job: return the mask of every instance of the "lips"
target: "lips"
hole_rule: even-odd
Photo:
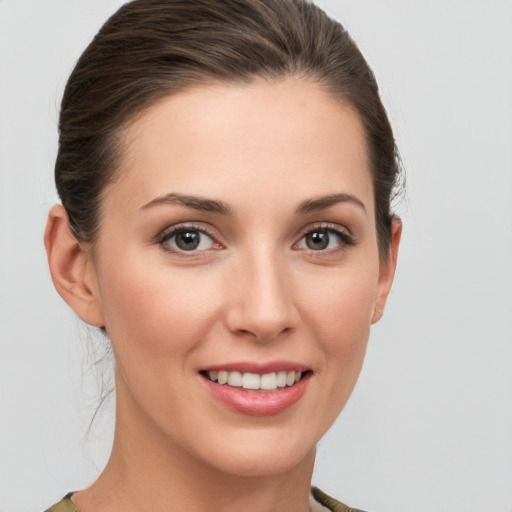
[[[243,414],[254,416],[264,416],[275,415],[283,412],[299,401],[306,391],[312,373],[306,366],[289,363],[276,363],[264,366],[251,363],[237,363],[203,369],[200,373],[207,388],[216,400],[231,409]]]

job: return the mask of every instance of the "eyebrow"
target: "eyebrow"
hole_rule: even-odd
[[[232,210],[228,205],[221,201],[211,199],[203,197],[187,195],[176,193],[169,193],[152,200],[141,207],[142,211],[163,204],[175,204],[177,203],[192,209],[216,213],[223,215],[232,215]],[[364,203],[356,197],[352,195],[344,193],[340,193],[313,199],[306,200],[300,203],[296,210],[296,214],[305,214],[326,209],[337,204],[347,202],[353,203],[362,209],[366,215],[367,212]]]
[[[224,215],[233,215],[230,207],[223,202],[202,197],[196,196],[186,195],[175,193],[170,193],[156,198],[141,207],[141,211],[158,205],[167,204],[175,204],[177,203],[192,209],[216,213]]]
[[[367,212],[366,207],[362,201],[353,195],[344,193],[335,194],[313,199],[309,199],[302,202],[296,210],[298,214],[305,214],[326,209],[336,204],[347,202],[354,204],[361,208],[366,215]]]

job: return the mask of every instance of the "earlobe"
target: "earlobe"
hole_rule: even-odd
[[[83,321],[91,325],[100,327],[105,326],[99,299],[94,268],[91,260],[90,249],[87,245],[79,243],[70,231],[67,213],[62,205],[56,205],[50,210],[44,236],[44,240],[51,277],[57,291],[66,302]]]
[[[392,238],[387,259],[381,262],[380,267],[377,295],[372,318],[371,323],[375,323],[380,320],[383,315],[385,306],[393,281],[397,264],[398,252],[402,231],[402,221],[396,216],[392,221]]]

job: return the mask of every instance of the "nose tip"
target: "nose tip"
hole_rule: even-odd
[[[264,343],[269,342],[278,338],[284,334],[291,331],[291,326],[288,325],[283,315],[276,311],[268,313],[264,315],[255,313],[254,311],[248,311],[237,315],[237,318],[233,318],[233,314],[228,324],[229,330],[237,335],[251,338],[259,342]]]
[[[290,284],[285,272],[274,262],[270,264],[246,268],[232,285],[234,289],[233,298],[226,316],[226,322],[229,330],[239,336],[249,337],[259,342],[264,343],[274,340],[293,330],[297,316],[294,309]]]
[[[285,312],[280,312],[275,310],[271,312],[266,312],[266,314],[254,315],[251,322],[244,322],[246,326],[235,330],[238,334],[250,337],[261,343],[265,343],[270,342],[291,331],[291,327],[287,322],[285,317],[287,316]]]

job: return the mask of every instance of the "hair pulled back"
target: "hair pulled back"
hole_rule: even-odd
[[[123,150],[123,133],[133,119],[158,100],[191,86],[210,83],[248,84],[258,77],[274,80],[292,76],[310,79],[357,111],[364,125],[374,190],[377,232],[381,257],[387,253],[391,239],[391,202],[399,174],[398,155],[391,127],[381,101],[375,77],[358,48],[342,25],[331,19],[318,7],[306,0],[134,0],[124,5],[106,22],[78,60],[65,88],[59,122],[59,146],[55,169],[57,190],[68,215],[72,232],[79,241],[94,242],[99,228],[102,192],[115,178]]]

